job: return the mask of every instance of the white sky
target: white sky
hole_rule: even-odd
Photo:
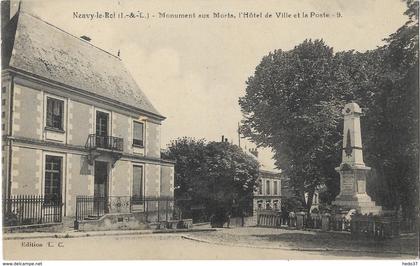
[[[65,1],[34,0],[23,2],[23,9],[77,36],[86,35],[92,38],[93,44],[115,54],[120,50],[122,59],[137,82],[158,110],[167,118],[162,125],[162,147],[177,137],[189,136],[211,140],[219,140],[222,134],[237,143],[236,125],[242,117],[237,99],[245,94],[245,81],[251,75],[263,56],[275,49],[289,50],[307,38],[322,38],[337,51],[354,49],[360,51],[370,50],[382,44],[382,40],[402,25],[406,20],[404,14],[406,4],[398,0],[375,0],[259,1],[216,1],[186,1],[82,0]],[[157,12],[180,13],[230,12],[235,13],[242,11],[283,12],[295,13],[304,11],[335,12],[340,11],[344,18],[338,19],[274,19],[270,20],[246,19],[230,20],[226,19],[190,20],[185,19],[113,20],[91,20],[73,19],[73,12],[90,13],[98,11],[141,11],[156,14]],[[260,152],[261,161],[269,167],[273,164],[270,150],[264,150]]]

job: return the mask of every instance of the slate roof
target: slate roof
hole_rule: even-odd
[[[159,119],[164,119],[154,107],[139,87],[125,67],[120,58],[107,52],[56,27],[30,14],[21,11],[9,22],[12,33],[5,37],[9,43],[9,47],[3,48],[3,57],[7,62],[9,67],[27,72],[31,74],[80,89],[139,109],[157,115]],[[16,35],[12,30],[15,29]]]

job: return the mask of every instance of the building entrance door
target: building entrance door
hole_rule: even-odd
[[[95,212],[98,216],[102,216],[103,214],[108,212],[107,204],[108,200],[108,163],[100,161],[95,161],[94,184],[94,206]]]

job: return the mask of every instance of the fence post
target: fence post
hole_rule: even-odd
[[[161,200],[157,199],[157,218],[158,220],[156,221],[160,222],[160,201]]]
[[[304,219],[305,213],[303,212],[299,212],[297,213],[296,214],[296,225],[297,229],[303,229],[304,227]]]
[[[327,231],[331,229],[329,227],[330,223],[330,218],[331,214],[327,213],[324,213],[323,215],[322,213],[321,224],[322,231]]]
[[[44,210],[44,206],[43,208],[44,201],[45,199],[40,196],[40,205],[41,211],[40,209],[41,217],[41,223],[45,222],[44,221],[44,214],[45,216]]]
[[[166,221],[168,221],[168,207],[169,201],[170,200],[166,199]]]
[[[145,199],[145,210],[146,222],[148,222],[148,199]]]
[[[260,213],[261,212],[257,211],[257,226],[260,226]]]
[[[61,196],[60,195],[59,204],[59,208],[60,212],[59,216],[60,214],[59,218],[59,222],[62,222],[63,212],[62,214],[63,210],[63,204]]]
[[[76,215],[76,221],[78,221],[78,216],[79,208],[78,203],[79,205],[78,196],[76,196],[76,212],[75,217]]]

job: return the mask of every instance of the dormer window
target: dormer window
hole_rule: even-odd
[[[134,121],[133,124],[133,146],[142,147],[144,147],[144,125],[143,123]]]
[[[63,114],[64,106],[64,101],[54,98],[47,97],[47,107],[46,124],[47,128],[59,130],[63,130],[63,120],[64,112]]]

